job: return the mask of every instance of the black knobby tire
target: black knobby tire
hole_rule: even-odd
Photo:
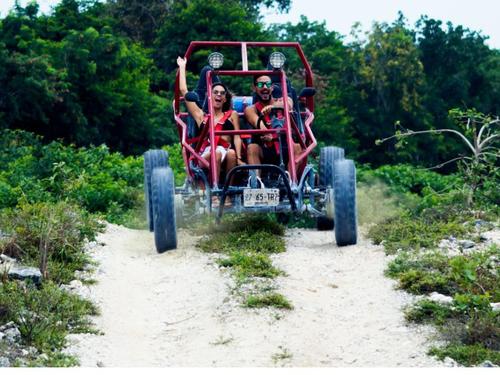
[[[348,159],[336,161],[334,164],[334,199],[335,213],[334,217],[335,223],[335,238],[338,246],[352,245],[357,243],[357,218],[356,195],[356,169],[353,161]]]
[[[154,168],[151,179],[152,201],[154,229],[154,233],[156,249],[160,253],[177,247],[176,225],[175,202],[175,192],[174,177],[171,167],[165,168]]]
[[[333,188],[333,166],[335,161],[340,160],[344,160],[345,154],[344,149],[342,148],[331,146],[321,148],[320,152],[319,175],[319,185],[324,187],[329,186]],[[333,230],[334,226],[334,219],[324,216],[319,216],[321,217],[317,217],[316,222],[317,229],[321,231],[329,230]]]
[[[144,155],[144,180],[145,200],[146,212],[148,223],[149,229],[151,232],[154,230],[153,213],[151,196],[151,178],[154,168],[163,167],[169,167],[169,160],[168,153],[163,150],[148,150]]]

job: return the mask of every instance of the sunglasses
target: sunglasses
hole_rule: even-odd
[[[267,88],[271,88],[272,84],[272,82],[270,81],[266,82],[257,82],[256,85],[257,88],[263,88],[265,86]]]
[[[213,90],[212,93],[217,96],[218,95],[225,96],[226,92],[227,91],[221,90],[223,91]]]

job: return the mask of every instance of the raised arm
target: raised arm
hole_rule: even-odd
[[[187,59],[180,57],[177,58],[177,63],[179,67],[179,87],[181,95],[185,96],[188,91],[187,85],[186,72],[186,67]],[[193,102],[185,101],[186,106],[188,111],[196,122],[198,126],[202,123],[204,115],[202,110],[198,106],[197,104]]]

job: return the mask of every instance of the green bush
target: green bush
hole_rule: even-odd
[[[270,293],[262,295],[254,295],[248,296],[245,302],[245,306],[251,308],[273,307],[282,309],[286,309],[290,310],[294,308],[292,305],[283,295],[276,293]]]
[[[17,209],[7,209],[0,212],[0,227],[11,236],[11,241],[5,245],[0,244],[0,252],[8,252],[6,247],[18,249],[19,253],[10,255],[19,256],[24,263],[31,264],[39,267],[45,276],[57,283],[72,281],[74,270],[81,270],[89,260],[83,249],[85,241],[94,240],[97,232],[103,228],[95,219],[86,212],[71,204],[64,202],[54,203],[41,202],[33,204],[21,203]]]
[[[404,289],[414,294],[424,294],[432,292],[436,292],[444,294],[450,294],[454,288],[449,283],[449,279],[440,273],[436,272],[426,272],[419,270],[412,269],[401,274],[399,277],[400,288]]]
[[[427,248],[431,248],[436,247],[440,240],[450,236],[460,237],[466,235],[472,228],[465,227],[458,218],[453,218],[449,221],[442,221],[430,216],[430,210],[428,217],[422,216],[416,217],[409,213],[404,214],[399,217],[393,218],[371,227],[368,234],[373,240],[375,244],[379,244],[383,242],[386,252],[390,254],[394,253],[399,249],[405,250]]]
[[[60,290],[56,285],[50,282],[45,282],[40,289],[28,284],[26,285],[20,282],[5,282],[0,284],[0,325],[12,320],[19,328],[23,341],[28,345],[33,345],[42,352],[62,349],[65,343],[65,336],[69,333],[95,332],[91,329],[91,323],[86,316],[98,314],[96,308],[88,301],[83,300],[79,297]]]
[[[399,165],[386,165],[374,170],[363,170],[359,180],[362,181],[373,180],[374,177],[379,179],[386,183],[394,192],[405,193],[409,192],[423,196],[427,194],[431,191],[436,192],[444,192],[454,188],[460,185],[460,178],[456,175],[444,175],[428,170],[405,164]]]
[[[230,267],[234,269],[236,277],[241,280],[244,280],[250,277],[254,277],[273,278],[282,274],[283,272],[274,267],[271,260],[267,254],[259,254],[250,252],[248,253],[240,251],[234,251],[230,253],[228,258],[221,259],[217,262],[224,267]]]
[[[78,148],[72,145],[66,146],[57,141],[46,145],[41,144],[41,139],[29,133],[18,131],[4,130],[0,132],[4,148],[0,150],[0,188],[0,208],[14,207],[22,200],[30,203],[68,200],[79,205],[89,212],[103,214],[108,221],[123,222],[122,217],[139,205],[142,199],[143,169],[142,157],[125,157],[118,153],[111,153],[106,146]]]
[[[461,364],[467,366],[472,366],[477,365],[487,360],[491,361],[495,365],[500,366],[500,352],[487,349],[483,345],[477,344],[473,345],[452,344],[439,348],[432,348],[428,353],[436,356],[442,360],[447,357],[452,358]]]
[[[441,326],[446,323],[447,320],[455,315],[451,308],[438,303],[427,299],[423,299],[415,304],[405,311],[405,315],[406,319],[412,322],[419,323],[425,323],[430,322],[436,325]]]

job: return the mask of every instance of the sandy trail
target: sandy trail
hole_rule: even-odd
[[[231,291],[232,280],[228,272],[218,268],[214,256],[201,253],[194,247],[197,239],[180,230],[178,250],[162,254],[155,253],[152,234],[109,224],[107,231],[98,240],[107,244],[92,251],[100,265],[96,276],[98,283],[91,287],[91,297],[100,307],[101,315],[93,320],[104,335],[71,335],[68,352],[78,356],[82,366],[128,367],[185,366],[241,366],[348,367],[441,366],[439,362],[425,355],[430,344],[428,331],[405,324],[401,308],[410,301],[407,294],[394,290],[394,282],[382,276],[388,260],[381,249],[362,239],[358,245],[341,248],[336,247],[331,232],[319,232],[312,230],[291,230],[287,232],[287,252],[273,256],[274,263],[289,275],[278,279],[279,291],[291,301],[295,308],[291,312],[272,309],[247,309],[240,307]]]

